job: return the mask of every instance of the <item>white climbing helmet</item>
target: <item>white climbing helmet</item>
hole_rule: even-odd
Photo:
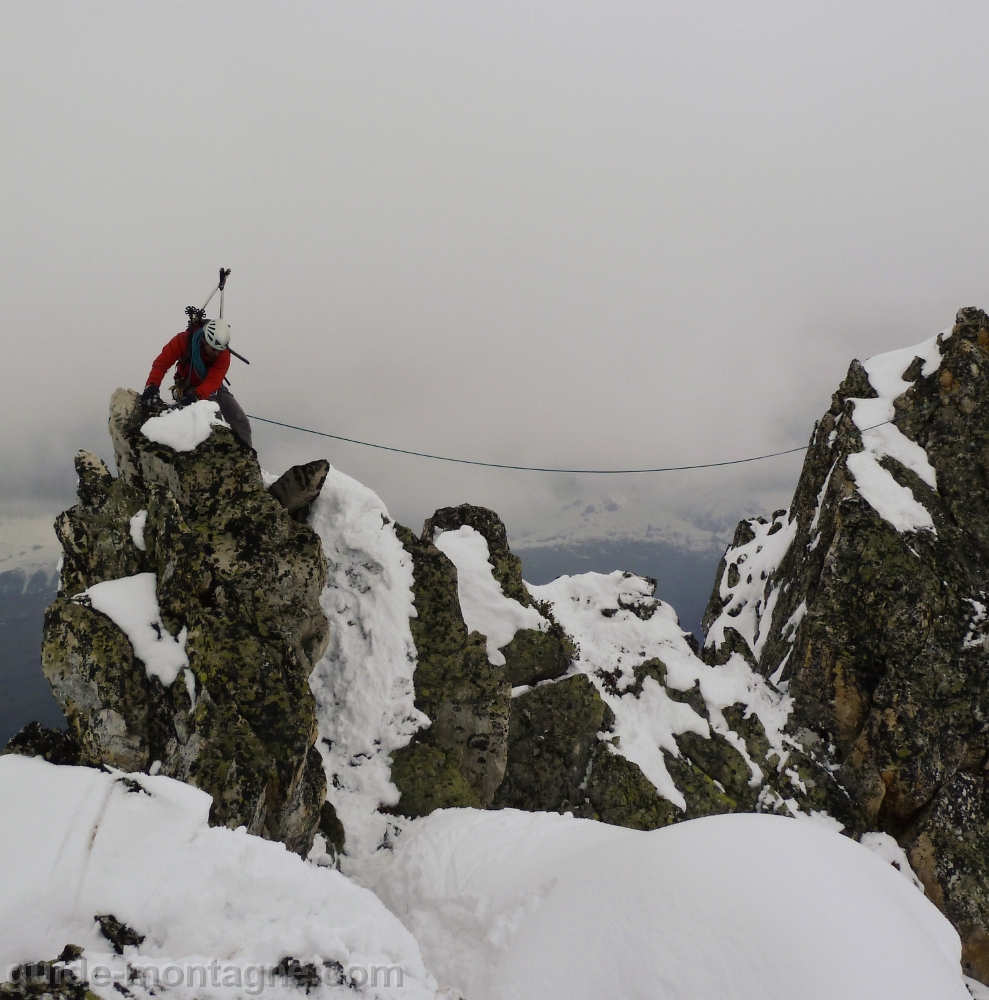
[[[229,324],[225,321],[221,319],[211,319],[206,322],[203,328],[204,339],[211,348],[217,351],[222,351],[228,347],[231,337],[231,329]]]

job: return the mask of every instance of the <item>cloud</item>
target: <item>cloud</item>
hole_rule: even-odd
[[[232,267],[226,315],[250,367],[233,363],[233,390],[248,412],[399,447],[514,464],[602,467],[718,461],[803,444],[851,359],[919,341],[949,324],[958,306],[980,303],[989,254],[982,235],[989,210],[981,100],[989,69],[976,60],[955,74],[956,55],[987,34],[989,10],[916,4],[823,7],[478,3],[467,6],[236,6],[155,5],[82,9],[64,3],[6,9],[0,41],[0,127],[3,133],[0,281],[6,379],[0,402],[0,498],[62,495],[77,446],[108,456],[104,410],[116,385],[142,386],[155,353],[183,323],[183,307],[204,300],[220,265]],[[440,504],[470,499],[504,509],[521,531],[540,524],[570,498],[600,494],[599,481],[450,467],[259,429],[261,459],[274,469],[320,454],[374,487],[403,520],[416,521]],[[776,460],[746,471],[649,480],[633,486],[673,513],[718,526],[792,490],[799,463]]]

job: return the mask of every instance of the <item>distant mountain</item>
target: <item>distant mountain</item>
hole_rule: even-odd
[[[522,559],[522,574],[528,583],[536,585],[546,584],[562,575],[574,575],[589,572],[609,573],[616,568],[657,580],[655,596],[676,608],[681,627],[702,640],[701,620],[710,595],[716,569],[725,548],[721,545],[700,549],[680,547],[669,542],[621,538],[615,539],[599,538],[564,543],[557,546],[513,547],[514,553]]]
[[[703,528],[657,505],[657,497],[649,491],[631,491],[620,494],[584,496],[563,505],[522,530],[511,530],[510,539],[514,552],[545,547],[570,547],[584,543],[594,544],[642,542],[684,551],[705,552],[716,549],[722,551],[731,540],[736,517],[725,519],[723,530]]]
[[[37,571],[29,575],[22,569],[0,573],[0,744],[4,743],[30,721],[38,721],[49,727],[65,728],[66,721],[41,670],[41,645],[44,611],[54,598],[57,587],[57,579],[53,572]]]

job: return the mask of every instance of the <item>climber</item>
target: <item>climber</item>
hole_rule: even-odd
[[[160,401],[159,391],[162,380],[172,365],[176,365],[175,384],[170,391],[179,406],[185,406],[203,399],[211,399],[219,405],[220,413],[230,426],[236,437],[248,448],[252,448],[252,432],[247,416],[230,391],[222,384],[230,363],[230,325],[221,319],[208,319],[203,324],[179,333],[166,344],[152,366],[142,397],[142,403],[147,408]]]

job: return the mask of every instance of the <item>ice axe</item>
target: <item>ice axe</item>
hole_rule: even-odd
[[[219,280],[217,285],[211,292],[203,306],[199,310],[191,306],[186,308],[186,312],[189,317],[189,326],[190,330],[205,319],[205,311],[216,292],[220,290],[220,297],[219,318],[223,318],[224,293],[226,281],[231,273],[231,269],[225,269],[221,267],[219,271]],[[227,350],[234,356],[246,364],[250,364],[249,360],[228,346]]]

